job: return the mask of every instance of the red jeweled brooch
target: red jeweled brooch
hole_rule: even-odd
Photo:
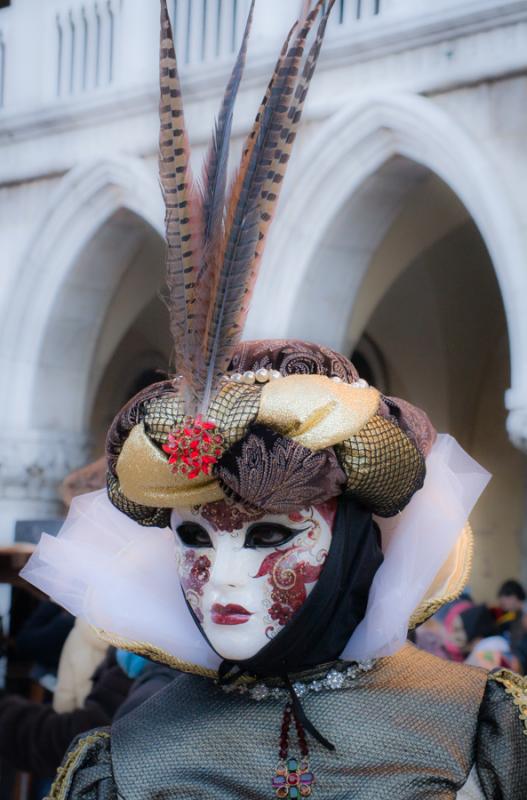
[[[167,444],[163,445],[162,450],[169,455],[168,463],[172,466],[172,472],[184,475],[190,479],[196,478],[201,474],[210,475],[213,467],[222,453],[223,438],[219,432],[215,423],[203,419],[200,414],[194,418],[186,418],[181,427],[176,428],[168,434]]]

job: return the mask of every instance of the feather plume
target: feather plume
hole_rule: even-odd
[[[234,107],[246,60],[248,40],[253,18],[255,0],[252,0],[244,33],[238,55],[225,91],[222,104],[215,127],[213,136],[204,165],[202,180],[202,200],[204,227],[204,245],[216,241],[223,227],[223,219],[229,149]],[[207,269],[205,259],[201,270]]]
[[[298,126],[307,92],[317,61],[329,14],[334,2],[318,0],[311,12],[309,2],[304,3],[304,12],[287,36],[251,130],[244,145],[240,166],[226,198],[228,155],[234,105],[246,59],[247,45],[255,4],[252,0],[242,43],[225,92],[198,191],[190,169],[190,151],[184,120],[182,100],[171,26],[165,0],[161,0],[160,98],[160,179],[166,207],[167,275],[171,332],[175,341],[177,371],[185,378],[187,412],[206,414],[212,393],[229,364],[243,327],[267,230],[271,221]],[[301,70],[307,38],[322,9],[322,14],[316,36]]]
[[[245,167],[233,190],[236,194],[236,201],[226,234],[220,277],[215,297],[211,298],[205,343],[205,359],[208,369],[202,404],[206,408],[211,394],[221,376],[228,367],[234,347],[240,338],[257,272],[258,245],[262,241],[272,216],[272,211],[276,204],[288,157],[287,147],[289,139],[293,140],[300,118],[301,107],[296,98],[295,86],[302,85],[302,105],[314,67],[296,83],[307,37],[322,7],[322,0],[319,0],[298,31],[285,56],[281,56],[256,120],[254,136],[250,135],[244,154]],[[323,15],[319,32],[321,42],[332,3]],[[315,63],[319,50],[313,45],[310,55]],[[294,116],[289,117],[292,107]]]
[[[181,92],[171,24],[165,0],[161,0],[160,77],[160,127],[159,150],[159,174],[165,205],[165,220],[167,251],[167,284],[169,292],[168,300],[171,332],[175,343],[177,371],[185,377],[188,386],[192,386],[194,367],[194,351],[189,313],[195,292],[195,260],[199,245],[197,233],[195,191],[190,165],[190,150],[185,124]]]
[[[273,163],[264,172],[260,187],[260,222],[258,242],[253,264],[253,268],[257,267],[262,254],[265,237],[275,211],[280,190],[297,133],[310,82],[314,72],[322,44],[329,15],[335,0],[330,0],[319,24],[315,39],[310,49],[301,74],[295,89],[294,98],[287,113],[287,119],[280,132],[279,143],[273,155]]]
[[[255,0],[252,0],[243,37],[236,61],[226,88],[210,146],[204,164],[201,185],[203,229],[203,244],[202,259],[197,276],[197,296],[193,313],[197,343],[194,381],[202,385],[207,369],[202,343],[204,339],[210,299],[215,293],[221,268],[221,255],[224,225],[225,193],[226,193],[228,161],[234,106],[246,60],[248,40],[253,18]]]

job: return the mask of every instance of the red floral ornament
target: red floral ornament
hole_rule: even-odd
[[[171,466],[173,472],[185,475],[190,479],[196,478],[201,474],[210,475],[213,467],[222,453],[223,437],[219,433],[215,423],[203,419],[201,414],[194,418],[187,418],[182,425],[168,434],[168,441],[162,448],[169,456],[168,462]]]

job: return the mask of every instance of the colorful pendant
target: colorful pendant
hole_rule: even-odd
[[[294,714],[291,703],[286,703],[282,723],[280,740],[279,759],[275,775],[272,780],[272,785],[277,798],[287,798],[292,800],[311,796],[315,778],[309,767],[309,755],[305,733],[301,724]],[[292,716],[294,719],[296,728],[301,759],[289,756],[289,732]]]
[[[299,762],[296,758],[288,758],[286,762],[280,761],[277,767],[276,774],[272,781],[272,785],[276,792],[277,798],[298,798],[309,797],[312,792],[312,788],[314,781],[314,776],[309,767],[309,763],[307,759],[303,760]]]

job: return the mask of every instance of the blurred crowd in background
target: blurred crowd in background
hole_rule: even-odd
[[[465,592],[460,598],[445,606],[415,632],[415,644],[441,658],[457,662],[462,662],[487,669],[509,668],[523,675],[527,673],[527,606],[525,588],[516,580],[511,579],[504,582],[498,591],[495,605],[479,604],[474,602],[469,592]]]
[[[101,640],[88,624],[70,614],[49,600],[41,600],[14,639],[5,643],[13,662],[30,666],[27,681],[16,680],[17,669],[8,677],[6,687],[0,690],[0,797],[4,800],[38,800],[48,795],[54,777],[66,752],[76,737],[93,729],[108,726],[115,719],[126,714],[177,676],[174,670],[129,652],[111,647]]]

